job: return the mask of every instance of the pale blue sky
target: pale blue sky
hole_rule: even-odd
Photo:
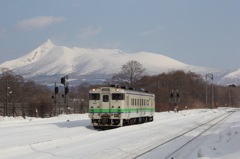
[[[134,53],[143,51],[161,54],[190,65],[214,68],[229,69],[240,68],[240,0],[87,0],[7,0],[0,0],[0,63],[17,58],[28,53],[49,39],[56,45],[63,45],[69,47],[75,47],[95,49],[97,48],[110,49],[119,49],[127,53]]]

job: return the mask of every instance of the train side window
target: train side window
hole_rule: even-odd
[[[112,100],[124,100],[124,94],[122,93],[113,93],[112,96]]]

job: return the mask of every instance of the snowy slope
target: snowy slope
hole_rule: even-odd
[[[24,76],[25,78],[40,79],[39,83],[40,82],[46,82],[46,77],[50,78],[54,78],[68,74],[72,78],[77,79],[81,79],[82,77],[95,78],[101,78],[105,79],[120,71],[122,65],[129,61],[134,60],[140,62],[150,75],[158,74],[174,70],[179,70],[190,71],[198,73],[204,75],[208,73],[214,73],[214,82],[222,84],[232,84],[233,82],[236,84],[240,84],[239,78],[240,74],[240,70],[232,70],[234,71],[209,68],[200,67],[188,65],[165,56],[158,54],[146,52],[140,52],[132,54],[126,53],[120,50],[116,49],[98,49],[70,48],[63,46],[56,46],[49,40],[48,40],[36,49],[29,53],[17,59],[0,64],[0,67],[5,67],[11,69],[15,72]]]
[[[230,83],[240,85],[240,69],[236,69],[232,71],[231,72],[224,76],[220,79],[219,83],[227,83],[232,84]]]

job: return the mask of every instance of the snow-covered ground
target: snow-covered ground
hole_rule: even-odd
[[[0,159],[11,158],[22,158],[26,159],[39,158],[104,158],[134,158],[148,150],[153,149],[153,150],[139,157],[144,159],[155,158],[165,158],[167,157],[177,159],[207,159],[211,158],[230,159],[240,159],[240,109],[228,108],[219,108],[214,110],[210,109],[185,110],[178,113],[170,112],[155,113],[154,122],[137,125],[129,126],[103,131],[96,130],[89,126],[90,122],[87,114],[83,114],[61,115],[57,117],[49,118],[32,118],[28,117],[24,119],[20,117],[0,117]],[[169,155],[201,132],[205,128],[197,129],[189,133],[184,134],[183,136],[168,143],[162,146],[157,145],[187,131],[220,115],[225,116],[228,112],[233,110],[237,111],[198,137],[187,145],[183,147],[170,156]],[[206,126],[211,124],[209,122]]]

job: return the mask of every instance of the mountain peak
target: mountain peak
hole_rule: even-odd
[[[210,72],[214,74],[215,81],[213,82],[216,83],[221,82],[221,84],[225,84],[232,83],[239,85],[240,70],[234,70],[232,71],[206,68],[188,65],[163,55],[147,52],[141,52],[129,54],[122,51],[118,49],[93,49],[76,48],[71,49],[64,46],[55,46],[49,38],[47,41],[31,52],[17,59],[0,64],[0,67],[6,67],[13,70],[15,72],[29,78],[35,78],[42,82],[47,82],[45,77],[49,77],[47,81],[55,80],[56,76],[60,75],[69,74],[76,79],[81,79],[85,80],[85,77],[91,79],[105,79],[110,77],[117,72],[121,70],[122,65],[131,60],[137,61],[143,65],[149,75],[156,75],[164,72],[168,72],[172,70],[183,70],[187,72],[189,71],[201,74],[205,77],[206,73]],[[74,82],[77,83],[77,80]]]
[[[55,46],[51,41],[49,38],[45,43],[44,43],[39,47],[43,46],[45,48],[50,48],[54,46]]]
[[[37,61],[37,59],[38,59],[45,54],[51,50],[51,48],[55,47],[55,46],[51,41],[49,38],[48,40],[36,49],[30,53],[27,60],[24,60],[24,64],[26,61],[27,63]]]

